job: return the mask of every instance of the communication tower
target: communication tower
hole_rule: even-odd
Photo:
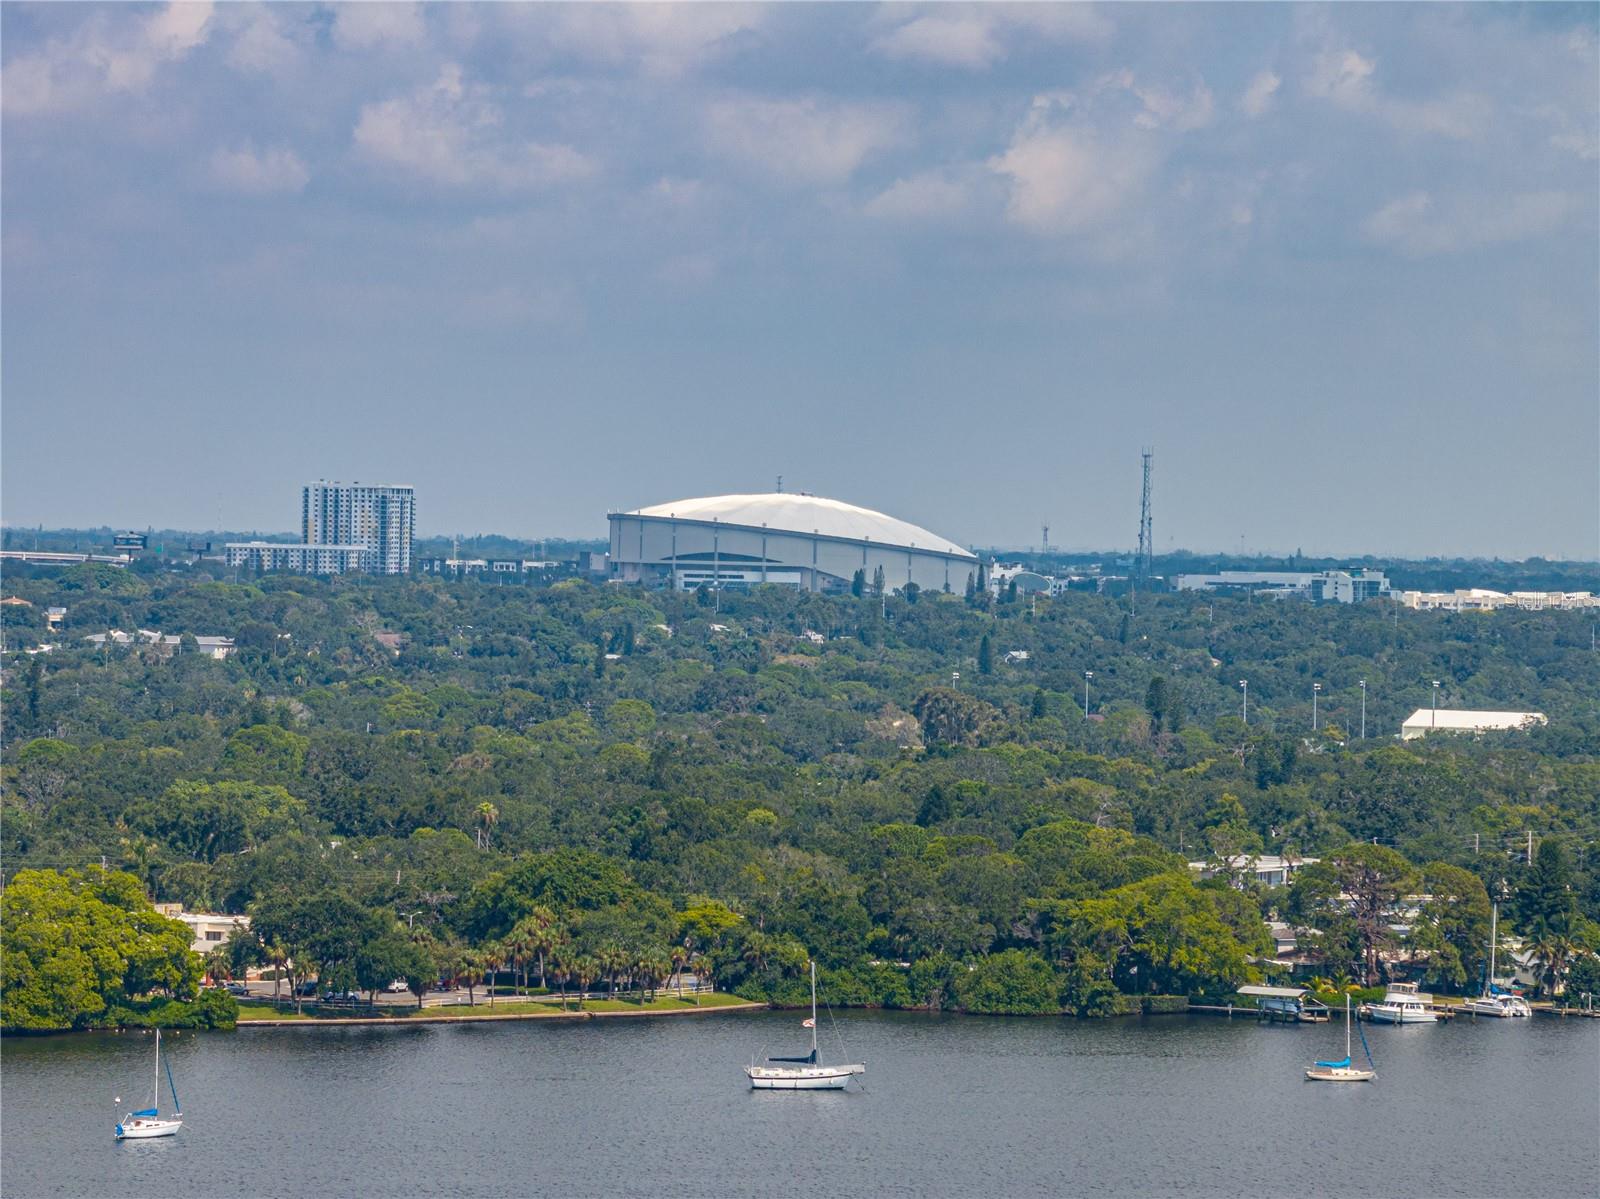
[[[1139,577],[1148,579],[1153,572],[1153,552],[1151,480],[1153,460],[1153,449],[1148,448],[1141,450],[1142,462],[1142,485],[1141,508],[1136,573]]]

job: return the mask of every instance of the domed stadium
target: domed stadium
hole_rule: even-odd
[[[886,588],[899,591],[911,583],[924,590],[961,591],[978,569],[978,557],[946,538],[886,514],[828,498],[800,493],[779,492],[693,498],[610,514],[609,576],[614,580],[692,590],[701,587],[739,591],[769,583],[820,592],[847,589],[859,570],[870,583],[881,568]]]

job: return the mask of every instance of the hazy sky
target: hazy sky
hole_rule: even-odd
[[[6,5],[3,9],[3,519],[8,523],[294,529],[302,482],[318,476],[415,484],[421,531],[604,536],[606,509],[784,484],[882,509],[968,544],[1033,544],[1042,519],[1067,547],[1131,545],[1137,533],[1140,445],[1154,445],[1156,548],[1581,556],[1600,554],[1600,250],[1597,143],[1600,73],[1595,6],[788,6]]]

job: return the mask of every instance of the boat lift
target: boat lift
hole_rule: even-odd
[[[1328,1007],[1310,996],[1307,988],[1253,985],[1238,987],[1238,994],[1255,998],[1257,1002],[1256,1010],[1259,1019],[1269,1022],[1312,1023],[1326,1022],[1331,1018]]]

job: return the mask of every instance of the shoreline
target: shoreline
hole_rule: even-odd
[[[365,1026],[404,1027],[409,1025],[562,1020],[570,1021],[615,1018],[631,1019],[766,1010],[771,1005],[751,1001],[710,1006],[661,1009],[594,1011],[565,1011],[498,1013],[475,1013],[464,1015],[413,1015],[393,1017],[327,1017],[261,1018],[241,1017],[235,1024],[236,1029],[269,1027],[278,1028],[309,1026]]]

